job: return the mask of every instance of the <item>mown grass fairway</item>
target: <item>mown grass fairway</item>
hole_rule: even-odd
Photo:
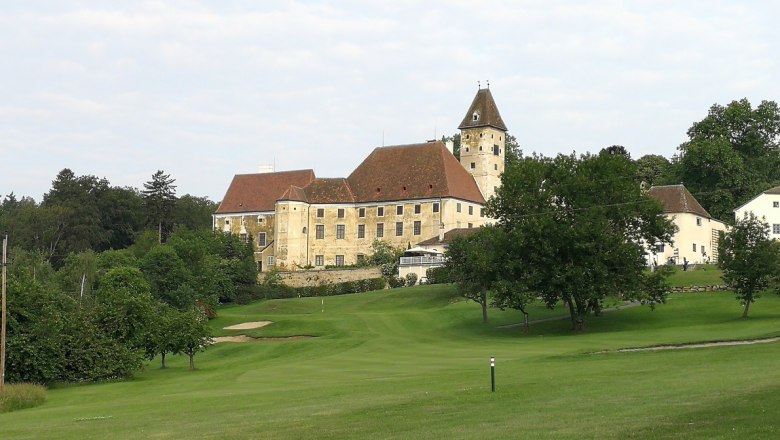
[[[775,439],[780,437],[780,343],[665,351],[589,354],[596,351],[674,343],[780,336],[780,298],[764,297],[752,307],[750,320],[740,320],[741,307],[730,293],[678,294],[652,313],[647,307],[625,308],[591,320],[587,334],[571,334],[566,319],[533,324],[531,335],[525,336],[521,327],[496,328],[520,320],[519,312],[490,310],[491,323],[482,324],[478,305],[454,300],[451,286],[425,286],[324,299],[324,313],[320,298],[273,301],[221,308],[215,328],[247,321],[271,320],[274,324],[255,330],[217,331],[221,335],[285,336],[307,335],[315,338],[291,341],[218,344],[196,357],[197,371],[188,372],[186,357],[173,357],[167,370],[159,370],[157,360],[131,381],[50,389],[44,406],[0,415],[0,439],[220,439],[299,438],[354,439],[409,438],[438,439],[467,438],[590,439],[615,438]],[[497,393],[490,393],[489,356],[497,358]],[[562,309],[550,311],[539,306],[532,309],[531,320],[562,315]]]

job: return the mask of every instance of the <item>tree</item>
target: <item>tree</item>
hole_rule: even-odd
[[[185,310],[194,306],[196,298],[192,289],[184,286],[189,284],[190,274],[185,265],[173,248],[166,245],[152,248],[141,261],[140,267],[143,274],[151,287],[151,291],[154,297],[180,310]]]
[[[772,239],[769,234],[769,225],[763,222],[750,213],[747,217],[737,220],[731,230],[727,232],[721,241],[719,251],[719,265],[723,272],[723,279],[735,291],[737,299],[741,301],[744,306],[742,317],[747,318],[750,305],[764,292],[769,291],[780,294],[780,243]]]
[[[376,266],[380,267],[381,272],[384,278],[388,279],[393,278],[398,276],[398,269],[400,258],[404,252],[402,248],[397,248],[382,240],[375,239],[371,244],[372,254],[368,260],[370,265]]]
[[[158,242],[163,243],[163,236],[170,232],[172,225],[172,216],[176,201],[176,185],[172,184],[176,181],[159,169],[152,177],[152,180],[144,183],[144,189],[142,192],[147,213],[147,217],[150,224],[154,224],[157,228],[158,232]]]
[[[717,104],[713,105],[704,119],[694,123],[688,131],[689,141],[678,146],[679,154],[673,161],[675,183],[682,182],[692,193],[696,194],[699,201],[714,217],[727,222],[732,222],[732,210],[767,188],[777,185],[780,181],[780,148],[778,144],[780,133],[780,110],[774,101],[762,101],[754,110],[747,98],[729,103],[726,107]]]
[[[174,338],[171,345],[172,352],[188,354],[189,360],[189,368],[194,371],[195,368],[194,357],[196,353],[203,350],[213,342],[210,329],[207,323],[207,319],[198,309],[192,309],[185,311],[176,311],[173,318]]]
[[[498,219],[497,226],[506,234],[502,271],[512,283],[506,290],[521,296],[516,302],[524,305],[523,297],[538,296],[551,308],[561,300],[568,307],[573,330],[584,330],[587,315],[600,311],[602,299],[608,295],[621,295],[627,299],[651,299],[656,302],[662,301],[657,292],[646,293],[645,252],[642,243],[670,242],[674,226],[663,217],[660,205],[638,189],[635,179],[636,167],[626,156],[609,154],[574,156],[560,155],[553,159],[540,156],[527,157],[508,167],[502,177],[502,185],[487,205],[488,215]]]
[[[600,154],[619,155],[625,156],[628,159],[630,159],[630,155],[624,146],[620,145],[613,145],[608,147],[604,148],[600,151]]]
[[[668,174],[670,166],[670,161],[661,155],[648,154],[643,156],[636,160],[637,170],[637,179],[640,183],[643,182],[649,187],[650,187],[661,182],[662,178]]]
[[[456,238],[448,247],[446,253],[446,265],[451,281],[455,282],[460,295],[478,303],[482,309],[482,322],[488,322],[488,292],[499,279],[501,268],[499,261],[501,257],[501,248],[504,238],[501,230],[490,226],[477,229],[473,234]]]
[[[512,135],[507,133],[505,139],[505,164],[515,163],[522,158],[522,150],[516,138]]]
[[[177,228],[184,227],[190,229],[204,229],[211,230],[212,226],[212,215],[217,209],[219,204],[210,200],[206,197],[198,197],[187,194],[177,199],[173,213],[173,221]]]

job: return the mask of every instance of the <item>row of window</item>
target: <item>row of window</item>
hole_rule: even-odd
[[[382,218],[385,214],[385,206],[376,207],[376,215]],[[325,208],[317,208],[316,214],[318,218],[323,218],[325,215]],[[337,208],[337,218],[345,218],[345,208]],[[404,211],[404,205],[396,205],[396,215],[403,215]],[[362,207],[358,209],[358,217],[363,218],[366,216],[366,208]],[[438,213],[440,209],[440,204],[437,202],[432,204],[432,213]],[[422,208],[421,204],[414,204],[414,214],[421,214]]]
[[[325,262],[324,255],[315,255],[314,266],[325,266]],[[345,255],[335,255],[335,266],[345,266]],[[357,254],[357,263],[359,264],[363,263],[366,257],[364,254]]]
[[[319,224],[315,226],[315,239],[325,239],[325,224]],[[346,225],[340,224],[336,226],[336,239],[345,239],[346,235]],[[395,236],[402,236],[404,232],[404,222],[395,222]],[[366,231],[365,224],[357,225],[357,238],[361,239],[365,238]],[[384,223],[378,223],[376,226],[376,237],[380,238],[384,237]],[[421,235],[421,221],[413,221],[413,235]]]
[[[500,155],[501,151],[499,145],[494,144],[492,150],[493,154],[497,156]],[[469,147],[466,147],[464,151],[468,153],[470,151]],[[480,144],[479,149],[479,151],[483,151],[483,148]],[[472,170],[474,167],[472,162],[472,164]]]
[[[773,234],[780,235],[780,224],[773,224]]]

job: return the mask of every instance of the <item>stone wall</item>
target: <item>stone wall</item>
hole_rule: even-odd
[[[724,291],[731,290],[725,285],[715,285],[713,286],[692,286],[676,287],[672,287],[670,291],[673,293],[686,292],[705,292]]]
[[[291,287],[302,287],[322,285],[382,277],[379,267],[368,267],[364,268],[337,270],[312,270],[306,271],[300,270],[292,272],[279,272],[284,284]],[[262,282],[263,274],[259,274],[259,281]]]

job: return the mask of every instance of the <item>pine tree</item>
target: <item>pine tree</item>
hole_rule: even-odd
[[[159,243],[163,242],[163,232],[168,233],[171,226],[171,222],[174,208],[176,201],[176,185],[173,185],[176,179],[172,179],[169,174],[165,174],[161,169],[152,175],[152,180],[144,183],[144,189],[142,192],[146,208],[149,223],[157,225]]]

